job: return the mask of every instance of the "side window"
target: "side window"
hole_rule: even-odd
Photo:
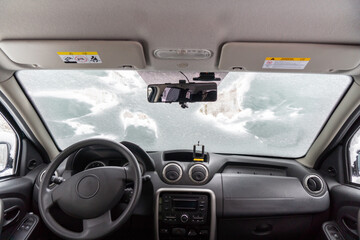
[[[349,148],[350,173],[351,178],[351,182],[358,184],[360,184],[360,129],[358,129],[356,133],[353,136],[350,141]]]
[[[16,158],[17,142],[17,137],[14,131],[8,123],[0,113],[0,177],[9,176],[14,174],[15,172],[15,166],[16,166],[15,162]]]

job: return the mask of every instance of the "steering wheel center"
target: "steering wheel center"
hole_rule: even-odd
[[[78,196],[84,199],[88,199],[93,197],[98,193],[100,186],[100,182],[97,176],[95,175],[86,175],[78,181],[76,189]]]

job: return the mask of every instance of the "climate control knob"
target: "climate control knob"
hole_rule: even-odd
[[[190,217],[186,214],[182,214],[180,218],[181,222],[184,223],[188,222],[189,218]]]

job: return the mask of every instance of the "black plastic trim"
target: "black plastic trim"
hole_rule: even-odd
[[[6,97],[2,92],[0,92],[0,96],[1,102],[6,110],[13,120],[13,122],[18,128],[19,132],[20,132],[30,140],[33,142],[37,149],[40,153],[42,157],[45,162],[50,162],[49,156],[44,148],[37,139],[20,115],[16,109],[12,104]]]
[[[16,165],[14,167],[14,174],[1,177],[0,178],[5,179],[14,176],[19,175],[19,164],[21,157],[22,151],[22,146],[21,141],[24,137],[23,133],[12,116],[7,110],[2,103],[1,101],[0,104],[0,114],[13,130],[15,135],[16,135],[16,140],[17,142],[15,152],[15,157],[14,161]]]
[[[354,125],[360,125],[360,104],[353,112],[340,129],[334,138],[324,151],[322,153],[316,161],[314,167],[314,169],[319,169],[324,161],[329,156],[336,146],[340,144],[343,140],[344,139],[346,139],[349,134],[349,130],[351,132],[354,127]]]

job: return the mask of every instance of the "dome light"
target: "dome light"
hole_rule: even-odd
[[[212,54],[213,53],[209,50],[205,49],[158,49],[154,51],[154,55],[156,58],[163,59],[167,59],[186,60],[203,60],[211,58]]]

